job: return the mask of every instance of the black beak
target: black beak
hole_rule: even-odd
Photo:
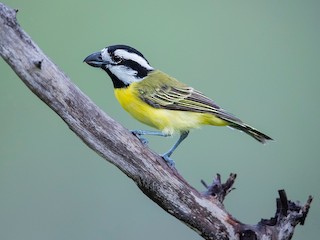
[[[96,52],[88,56],[84,59],[84,63],[85,62],[91,66],[94,67],[103,67],[101,66],[106,65],[109,63],[104,61],[103,62],[101,55],[101,53],[100,52]]]

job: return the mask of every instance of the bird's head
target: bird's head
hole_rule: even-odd
[[[91,66],[101,68],[106,71],[112,80],[115,88],[125,87],[130,85],[131,83],[143,80],[147,76],[149,72],[153,71],[154,69],[140,52],[133,48],[125,45],[112,45],[90,55],[83,60]]]

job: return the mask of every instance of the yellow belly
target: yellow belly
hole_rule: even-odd
[[[176,131],[184,131],[199,127],[202,125],[209,125],[224,126],[228,124],[223,120],[214,116],[214,115],[206,113],[200,113],[184,111],[169,110],[161,108],[155,108],[147,104],[140,99],[131,86],[130,86],[126,88],[119,88],[115,89],[115,95],[117,99],[123,108],[128,112],[136,119],[145,124],[160,130],[168,134],[172,134]]]

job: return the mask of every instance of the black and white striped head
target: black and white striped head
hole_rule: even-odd
[[[91,66],[101,68],[106,71],[112,80],[115,88],[119,88],[128,86],[134,82],[143,80],[147,76],[149,72],[154,70],[154,68],[150,66],[148,62],[140,52],[133,48],[125,45],[114,45],[107,47],[98,52],[92,54],[85,58],[84,61]]]

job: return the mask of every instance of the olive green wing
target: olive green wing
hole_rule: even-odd
[[[230,127],[240,130],[248,134],[260,142],[264,143],[272,138],[243,122],[239,119],[218,106],[215,102],[200,92],[186,85],[179,82],[175,79],[159,71],[154,71],[153,73],[149,74],[147,78],[143,80],[137,85],[139,94],[141,99],[152,107],[171,110],[186,111],[211,114],[229,123]]]
[[[138,85],[142,87],[139,90],[140,97],[143,101],[152,106],[156,108],[168,109],[169,110],[187,111],[212,114],[228,122],[232,122],[241,123],[241,120],[237,118],[220,107],[212,100],[193,88],[188,86],[165,74],[157,70],[154,75],[150,74],[149,78],[146,79]]]

